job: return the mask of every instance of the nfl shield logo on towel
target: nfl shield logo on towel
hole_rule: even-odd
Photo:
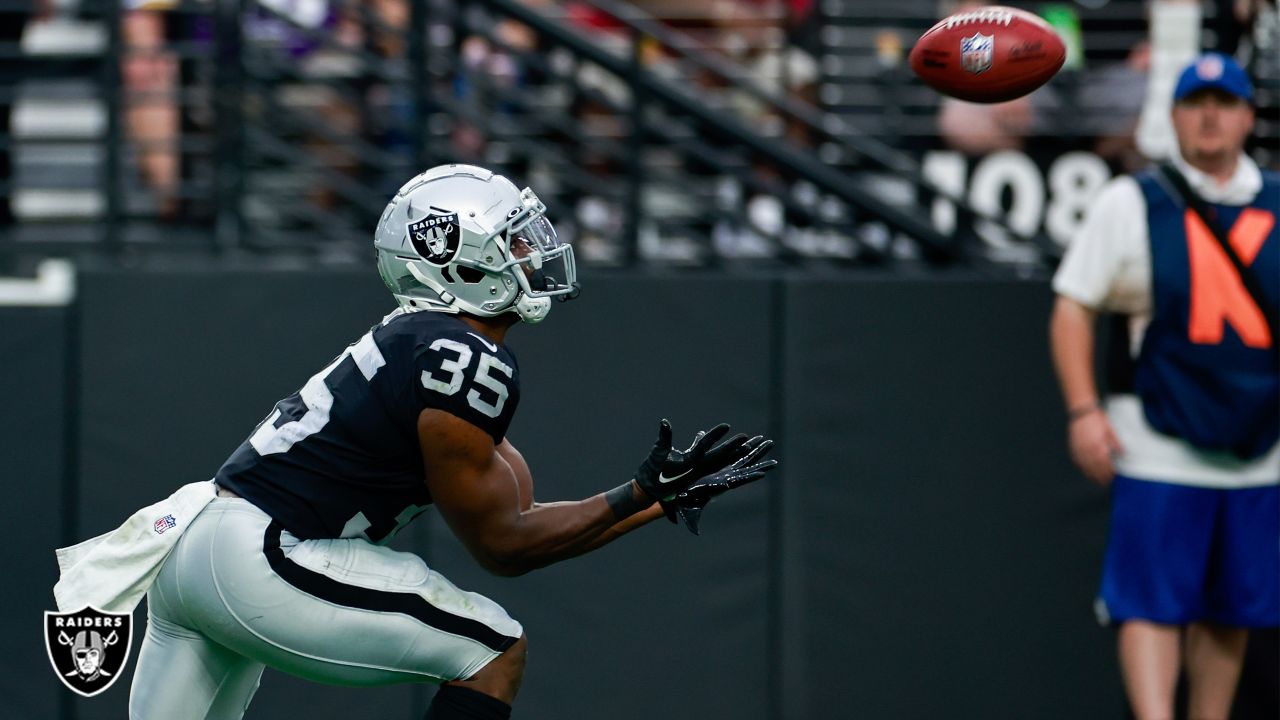
[[[978,33],[971,37],[962,38],[961,57],[961,66],[963,70],[975,74],[979,74],[988,70],[992,66],[994,50],[994,36],[989,36]]]
[[[156,520],[153,525],[154,531],[158,534],[162,534],[169,529],[176,527],[177,522],[176,521],[172,514],[170,514]]]
[[[132,637],[132,613],[106,613],[90,607],[71,613],[45,612],[45,637],[48,656],[56,674],[69,689],[87,698],[98,695],[110,687],[118,678],[128,659]]]

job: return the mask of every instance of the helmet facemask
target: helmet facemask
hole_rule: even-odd
[[[576,266],[572,246],[561,242],[553,226],[545,216],[545,207],[531,190],[527,189],[521,194],[526,209],[514,217],[507,231],[508,243],[512,258],[522,264],[516,278],[524,296],[532,299],[555,298],[564,301],[576,298],[581,291],[576,276]]]
[[[560,241],[554,227],[545,216],[545,206],[528,187],[521,192],[521,206],[512,210],[509,219],[494,231],[493,236],[503,238],[506,259],[499,265],[458,262],[492,275],[505,275],[515,280],[520,290],[520,295],[511,306],[525,323],[536,323],[542,320],[549,311],[552,297],[565,301],[577,297],[580,291],[576,278],[576,266],[571,246]]]

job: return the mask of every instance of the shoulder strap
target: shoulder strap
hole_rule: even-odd
[[[1240,277],[1244,286],[1263,314],[1268,326],[1272,340],[1272,350],[1280,353],[1280,319],[1277,315],[1277,310],[1267,301],[1255,274],[1239,258],[1231,244],[1226,230],[1217,222],[1216,215],[1196,192],[1191,189],[1186,179],[1178,169],[1169,163],[1163,163],[1159,165],[1160,173],[1174,191],[1175,199],[1180,199],[1199,216],[1221,247]]]

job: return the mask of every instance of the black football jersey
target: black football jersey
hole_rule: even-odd
[[[281,401],[217,472],[216,481],[256,505],[300,539],[363,537],[382,545],[430,504],[417,430],[418,414],[427,407],[449,412],[483,429],[498,443],[504,438],[519,400],[519,374],[515,357],[504,345],[496,345],[455,316],[430,312],[396,311],[383,320],[294,393]]]

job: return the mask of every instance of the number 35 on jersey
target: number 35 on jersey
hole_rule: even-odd
[[[467,344],[448,338],[439,338],[430,343],[429,350],[442,356],[438,370],[422,370],[421,383],[425,388],[450,397],[460,393],[469,374],[472,379],[472,385],[465,395],[468,404],[477,411],[491,418],[496,418],[501,414],[509,396],[508,386],[514,375],[513,369],[495,356],[486,352],[479,352],[473,375],[470,371],[477,354]]]

